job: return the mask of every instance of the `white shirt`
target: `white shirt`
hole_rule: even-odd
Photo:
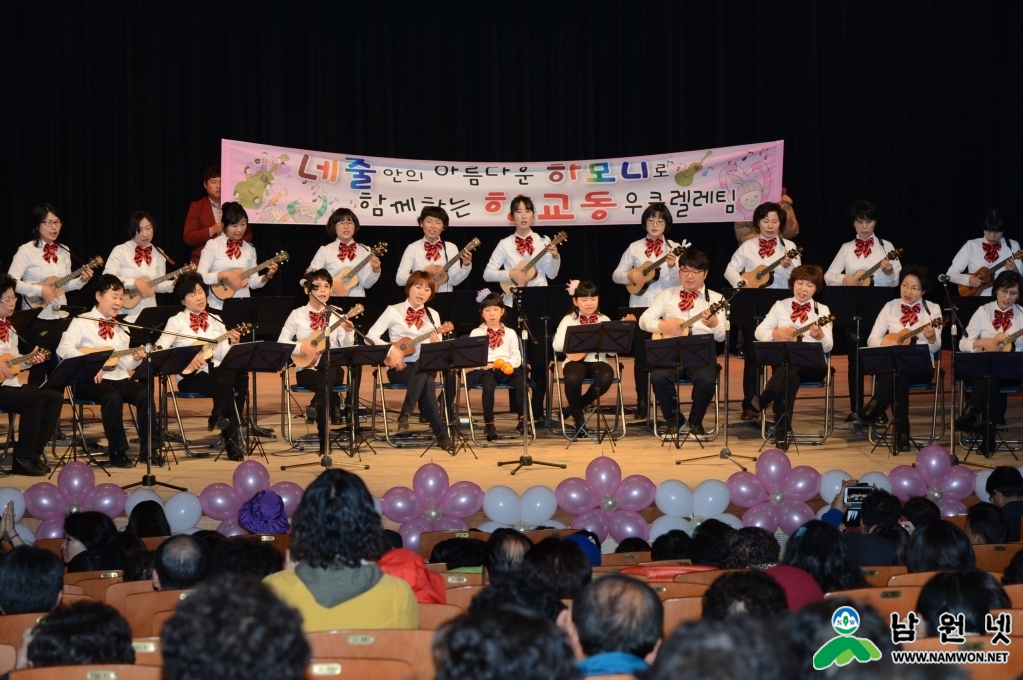
[[[208,241],[203,248],[197,268],[197,272],[206,284],[214,284],[218,282],[219,273],[226,270],[238,269],[247,270],[255,267],[258,263],[255,247],[243,240],[241,242],[241,256],[236,259],[227,258],[227,248],[228,238],[224,232]],[[250,289],[257,289],[262,287],[266,284],[261,273],[255,272],[248,280],[248,285],[235,292],[233,297],[240,298],[250,297]],[[223,301],[211,293],[207,297],[207,303],[210,308],[220,311],[223,307]]]
[[[428,260],[426,256],[425,237],[408,245],[404,252],[399,265],[396,277],[396,283],[400,286],[404,286],[413,271],[425,271],[426,266],[433,265],[444,266],[447,261],[458,254],[459,248],[452,243],[439,241],[442,245],[441,256],[435,260]],[[451,292],[453,288],[465,280],[471,272],[471,265],[463,267],[459,257],[448,271],[448,280],[437,287],[437,292]]]
[[[662,251],[660,255],[653,253],[649,256],[646,255],[647,243],[647,238],[640,239],[630,244],[612,275],[612,280],[616,283],[624,285],[629,282],[627,276],[629,270],[640,266],[647,261],[654,262],[664,256],[680,244],[663,237],[658,237],[662,242]],[[658,294],[664,290],[681,285],[678,266],[671,267],[665,262],[659,266],[660,273],[659,278],[650,282],[646,291],[641,295],[630,295],[629,302],[629,307],[647,307]]]
[[[13,357],[17,357],[21,355],[18,346],[18,336],[16,331],[12,326],[8,331],[8,337],[6,341],[0,338],[0,355],[9,354]],[[11,387],[21,387],[22,383],[17,374],[2,382],[2,386]],[[9,321],[9,319],[0,319],[0,322],[5,321]],[[23,364],[21,369],[29,368]]]
[[[16,282],[16,293],[26,296],[40,297],[42,293],[42,282],[51,276],[64,277],[72,272],[70,253],[62,246],[58,246],[56,263],[48,262],[43,259],[44,247],[41,242],[38,248],[33,240],[20,246],[11,263],[8,273]],[[49,304],[42,309],[38,319],[51,320],[67,317],[67,312],[54,312]],[[67,282],[64,290],[71,291],[81,289],[86,284],[80,277]],[[53,300],[51,304],[67,305],[67,299],[64,294]],[[30,309],[28,303],[23,298],[20,309]]]
[[[969,285],[970,272],[975,272],[984,267],[989,268],[1007,258],[1019,250],[1018,242],[1003,238],[999,240],[1000,249],[996,259],[990,262],[985,259],[985,251],[983,247],[987,240],[982,237],[967,241],[958,252],[954,258],[947,272],[952,282],[961,285]],[[991,287],[985,287],[979,295],[992,295]],[[1004,266],[997,274],[1004,270]]]
[[[307,304],[292,311],[282,328],[277,342],[284,343],[296,343],[309,338],[317,332],[312,329],[310,313],[319,313],[323,311],[314,309],[311,304]],[[330,335],[330,346],[336,348],[354,345],[354,333],[348,331],[340,324]],[[332,312],[328,320],[328,328],[338,321],[338,315]],[[317,363],[304,368],[300,368],[297,370],[316,369]]]
[[[797,301],[795,297],[775,302],[768,314],[754,332],[757,341],[774,341],[772,331],[778,328],[784,328],[788,327],[799,328],[816,321],[820,317],[830,314],[829,308],[825,305],[812,300],[808,300],[810,306],[806,321],[792,321],[793,310],[792,303]],[[810,336],[809,333],[802,335],[803,342],[821,342],[824,353],[830,353],[833,348],[833,324],[829,323],[821,327],[824,337],[819,341]]]
[[[992,338],[1001,332],[1005,332],[1008,336],[1023,328],[1023,310],[1017,305],[1012,306],[1005,312],[1012,311],[1012,322],[1008,330],[995,329],[993,325],[994,312],[999,309],[995,300],[978,308],[971,318],[966,328],[964,336],[960,339],[959,346],[960,350],[966,352],[975,352],[973,344],[975,340]],[[1015,351],[1023,351],[1023,336],[1015,340],[1014,347]]]
[[[518,252],[515,240],[518,236],[514,233],[500,241],[494,251],[485,269],[484,280],[491,282],[511,281],[508,270],[516,268],[520,262],[531,260],[544,250],[551,240],[531,231],[525,238],[532,241],[534,250],[532,254]],[[555,259],[548,252],[534,265],[538,274],[535,278],[527,282],[526,287],[544,287],[548,285],[548,280],[556,277],[560,269],[561,258]],[[511,306],[512,302],[511,296],[505,294],[504,299],[506,306]]]
[[[500,358],[505,360],[505,362],[511,364],[513,368],[518,368],[521,364],[521,356],[518,339],[516,335],[516,331],[501,324],[501,328],[505,329],[504,334],[499,345],[496,347],[488,349],[488,363],[492,363]],[[470,336],[487,336],[487,326],[484,323],[470,332]]]
[[[886,304],[882,309],[876,320],[867,340],[867,347],[879,347],[884,336],[890,333],[900,333],[906,330],[913,330],[920,327],[934,319],[941,317],[941,306],[921,299],[916,304],[920,304],[920,310],[917,314],[919,320],[914,324],[906,326],[901,323],[903,302],[900,297]],[[932,355],[941,349],[941,334],[939,329],[935,329],[935,344],[928,344],[922,332],[913,339],[917,343],[924,343]]]
[[[843,275],[851,275],[861,270],[866,270],[881,261],[894,247],[890,242],[883,240],[874,234],[865,240],[873,239],[869,254],[860,257],[856,256],[856,239],[843,244],[824,276],[825,283],[830,286],[843,286]],[[900,260],[891,260],[893,271],[891,275],[886,275],[880,267],[873,275],[873,285],[880,287],[897,287],[899,283],[899,276],[901,269]]]
[[[431,332],[436,332],[436,328],[442,324],[439,314],[434,310],[424,307],[414,308],[408,300],[404,302],[388,306],[365,335],[376,344],[384,343],[383,336],[386,332],[390,343],[394,343],[405,337],[413,338]],[[422,327],[406,324],[406,317],[408,309],[426,309],[426,313],[422,320]],[[406,363],[412,363],[418,360],[420,352],[420,348],[418,344],[414,347],[412,354],[405,357]],[[431,342],[428,336],[421,343]]]
[[[226,332],[226,326],[221,320],[207,311],[207,329],[193,330],[191,326],[191,313],[186,309],[173,316],[165,323],[164,330],[168,333],[175,333],[189,336],[192,340],[172,335],[162,334],[157,341],[156,344],[165,349],[177,347],[193,346],[198,339],[213,340]],[[220,364],[230,347],[230,343],[226,340],[217,345],[213,350],[212,361],[215,367]],[[208,367],[206,363],[196,372],[208,372]]]
[[[139,277],[147,277],[151,280],[166,275],[166,258],[151,244],[147,247],[151,249],[151,261],[148,265],[143,258],[140,265],[135,263],[135,255],[137,244],[133,239],[114,247],[106,263],[104,272],[118,276],[126,288],[135,289],[134,280]],[[157,306],[155,296],[150,298],[143,298],[130,312],[126,318],[127,322],[134,322],[143,309]],[[173,280],[168,280],[156,286],[155,291],[159,293],[167,293],[172,292],[174,284]]]
[[[130,336],[121,326],[114,326],[114,334],[112,338],[104,338],[99,335],[99,319],[110,321],[113,320],[103,316],[95,306],[94,308],[82,315],[89,318],[74,318],[62,336],[56,351],[59,358],[64,359],[83,356],[81,349],[95,349],[109,347],[116,351],[124,350],[130,348]],[[132,355],[120,357],[114,369],[103,373],[103,380],[123,380],[129,378],[129,372],[137,367],[141,362],[134,359]]]
[[[773,254],[762,258],[759,253],[760,248],[759,243],[762,237],[754,238],[741,243],[733,255],[724,272],[725,279],[734,287],[740,279],[743,272],[749,272],[761,265],[769,265],[785,257],[787,251],[794,249],[796,245],[790,240],[782,242],[781,235],[774,236],[775,245]],[[773,279],[770,285],[761,288],[778,289],[788,288],[788,278],[793,268],[801,265],[801,259],[798,254],[791,261],[788,267],[778,266],[773,271]]]
[[[581,325],[579,316],[574,312],[572,312],[562,318],[558,326],[554,337],[552,341],[552,347],[557,352],[563,352],[568,327]],[[602,361],[608,356],[606,353],[591,353],[586,354],[583,362]],[[596,314],[600,323],[610,321],[610,318],[602,314]],[[572,360],[566,358],[565,364]]]
[[[333,277],[338,275],[343,268],[352,268],[371,256],[371,249],[361,244],[357,244],[355,259],[347,259],[343,261],[339,259],[339,251],[340,239],[335,239],[334,241],[318,249],[307,270],[326,269]],[[366,289],[370,288],[379,280],[381,273],[373,271],[368,262],[358,273],[359,285],[349,290],[348,297],[365,297]]]
[[[691,309],[684,311],[679,308],[681,285],[661,292],[653,301],[639,319],[639,327],[645,331],[652,333],[660,332],[658,322],[663,319],[677,319],[686,320],[696,316],[700,316],[710,305],[723,299],[723,296],[716,292],[710,291],[704,286],[700,288]],[[710,328],[702,320],[695,323],[690,330],[693,335],[713,334],[715,341],[720,342],[724,341],[725,331],[723,319],[719,318],[717,326]],[[723,310],[716,313],[719,317]]]

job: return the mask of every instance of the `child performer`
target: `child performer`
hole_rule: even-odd
[[[223,233],[209,240],[203,248],[197,268],[197,272],[207,284],[217,284],[219,272],[234,269],[247,270],[257,265],[257,255],[254,247],[242,239],[249,228],[246,211],[238,202],[223,203],[222,210]],[[234,297],[251,297],[250,289],[262,288],[271,279],[278,269],[278,264],[271,262],[263,275],[257,273],[248,279],[248,285],[234,292]],[[217,310],[223,309],[223,301],[214,295],[208,297],[208,307]]]
[[[400,262],[396,277],[396,283],[403,287],[412,271],[424,271],[430,274],[441,273],[446,262],[460,251],[453,243],[442,241],[440,237],[449,224],[448,214],[442,207],[427,206],[422,209],[418,222],[424,234],[424,238],[407,246]],[[460,260],[453,265],[448,272],[448,279],[437,286],[437,293],[450,292],[467,278],[471,272],[472,252],[466,252],[461,255]]]
[[[581,360],[566,359],[563,365],[564,390],[576,431],[583,430],[585,420],[583,409],[592,404],[611,387],[614,377],[613,368],[604,360],[604,355],[589,353]],[[562,319],[556,331],[552,344],[555,352],[563,352],[568,327],[577,325],[592,324],[610,321],[608,317],[599,312],[599,292],[596,285],[589,281],[571,281],[568,286],[568,292],[572,296],[573,310]],[[590,378],[594,381],[583,396],[582,385],[585,378]]]
[[[522,398],[525,382],[518,339],[514,330],[507,329],[503,322],[506,312],[501,295],[484,288],[477,297],[480,305],[480,312],[483,323],[471,331],[470,336],[487,336],[489,341],[488,364],[484,368],[471,371],[467,376],[467,382],[470,387],[481,386],[483,394],[482,398],[486,437],[488,441],[495,441],[499,436],[495,426],[494,403],[497,384],[511,384],[519,397],[513,406],[518,416],[518,433],[522,432],[524,420]]]

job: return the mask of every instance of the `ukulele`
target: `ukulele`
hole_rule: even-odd
[[[834,321],[836,317],[833,313],[828,315],[819,317],[817,320],[799,328],[789,328],[791,337],[795,338],[798,341],[802,341],[802,336],[809,332],[814,326],[822,327]]]
[[[881,341],[881,346],[902,345],[909,345],[920,334],[927,328],[939,329],[948,322],[948,317],[941,317],[933,320],[911,331],[907,330],[899,332],[886,334]]]
[[[254,267],[244,271],[239,268],[218,272],[218,282],[210,286],[210,290],[218,299],[225,300],[231,298],[239,290],[246,287],[249,282],[249,278],[260,270],[267,268],[270,264],[286,262],[290,257],[287,251],[280,251],[277,255],[258,264]]]
[[[527,274],[527,282],[536,278],[538,274],[535,266],[547,252],[545,245],[532,259],[520,261],[513,269],[517,269],[523,271]],[[500,282],[500,284],[504,292],[509,295],[513,294],[513,289],[519,287],[514,281],[509,280]],[[561,231],[551,240],[549,245],[558,245],[567,240],[567,232]]]
[[[300,368],[306,368],[315,364],[322,352],[320,345],[328,335],[332,333],[345,321],[363,313],[364,309],[363,305],[357,303],[328,328],[319,331],[297,343],[292,356],[293,363]],[[308,357],[302,350],[306,348],[310,349],[311,353]]]
[[[448,281],[449,277],[448,272],[460,259],[463,254],[471,252],[478,248],[481,242],[478,238],[474,238],[442,267],[438,265],[429,265],[426,269],[427,272],[432,274],[435,282],[438,286]]]
[[[152,298],[155,294],[155,287],[161,283],[173,279],[178,276],[191,273],[196,270],[196,264],[189,263],[177,270],[151,280],[147,276],[139,277],[134,280],[134,289],[125,290],[122,300],[122,309],[132,309],[138,305],[143,298]]]
[[[343,297],[347,296],[351,289],[359,285],[358,273],[367,265],[372,257],[379,257],[387,252],[388,244],[385,242],[380,242],[372,248],[370,254],[353,267],[342,268],[337,275],[333,277],[332,291],[335,295]]]
[[[681,336],[684,337],[690,335],[692,326],[703,319],[703,311],[702,311],[680,322]],[[712,316],[725,307],[726,300],[720,300],[708,306],[707,310]],[[657,340],[675,336],[669,336],[662,332],[653,332],[652,339]]]
[[[211,341],[197,340],[192,345],[201,345],[202,349],[198,355],[203,357],[204,362],[208,361],[212,358],[214,350],[218,344],[228,339],[231,333],[236,331],[243,335],[251,331],[252,327],[251,323],[243,322],[237,326],[231,331],[227,331]],[[188,365],[181,373],[183,375],[190,375],[197,370]]]
[[[123,357],[134,355],[140,349],[145,349],[141,347],[132,347],[122,350],[117,350],[113,351],[104,364],[102,368],[103,371],[113,371],[116,367],[119,359]],[[113,350],[110,346],[95,348],[80,348],[79,351],[82,354],[89,354]]]
[[[979,295],[981,290],[991,286],[996,272],[1003,267],[1011,260],[1018,260],[1023,259],[1023,249],[989,267],[982,267],[975,272],[971,272],[970,275],[979,278],[981,282],[979,286],[973,288],[967,285],[957,285],[959,296],[968,297],[974,297]]]
[[[746,282],[746,288],[753,289],[770,286],[774,278],[774,271],[786,257],[792,259],[800,255],[803,251],[803,247],[797,247],[788,251],[779,259],[768,265],[760,265],[755,269],[751,271],[742,273],[739,277]]]
[[[452,332],[455,329],[453,323],[449,321],[444,323],[435,329],[432,329],[420,335],[413,337],[405,337],[391,343],[392,346],[397,348],[401,352],[403,356],[409,356],[415,351],[415,347],[436,333],[442,335]],[[390,366],[390,358],[384,364]]]
[[[660,266],[669,258],[667,253],[664,256],[654,262],[646,261],[639,266],[629,270],[630,274],[634,272],[639,274],[642,278],[641,283],[634,283],[630,282],[626,284],[627,291],[632,295],[642,295],[647,291],[651,283],[659,279],[660,275]],[[669,252],[679,259],[688,249],[690,246],[680,244]]]
[[[1009,352],[1014,350],[1014,344],[1017,339],[1023,335],[1023,328],[1011,334],[1008,334],[1004,332],[997,333],[993,338],[998,343],[998,351],[1005,352]]]
[[[904,251],[903,247],[897,247],[887,253],[885,257],[880,260],[871,267],[865,270],[859,270],[853,274],[858,280],[858,285],[866,287],[873,286],[873,274],[877,272],[885,261],[898,260]]]
[[[64,287],[71,281],[79,277],[87,269],[93,269],[103,265],[104,261],[103,256],[96,256],[80,267],[64,277],[51,276],[40,283],[44,286],[51,286],[54,292],[53,299],[58,298],[64,294]],[[42,296],[25,296],[25,300],[31,308],[38,309],[50,304],[46,302]]]
[[[25,364],[42,356],[42,361],[48,360],[51,356],[51,351],[44,349],[39,349],[24,355],[14,356],[9,353],[0,356],[0,362],[6,365],[11,371],[12,375],[16,375],[22,371]]]

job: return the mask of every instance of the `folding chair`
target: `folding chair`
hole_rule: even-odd
[[[311,655],[313,659],[330,658],[395,659],[409,663],[415,671],[416,680],[433,680],[436,673],[432,653],[433,630],[350,630],[306,633],[306,637],[311,647]]]
[[[467,379],[467,373],[466,369],[460,369],[460,379],[465,401],[466,413],[470,434],[470,438],[474,444],[481,447],[517,445],[521,442],[521,435],[501,435],[496,442],[480,442],[477,438],[475,425],[471,406],[470,395],[472,391],[482,391],[482,386],[476,385],[469,387]],[[528,398],[524,416],[527,420],[529,431],[529,443],[533,443],[536,437],[535,423]],[[499,383],[495,386],[497,391],[511,391],[512,385],[508,383]],[[535,385],[532,381],[527,379],[526,383],[527,391],[534,389]],[[511,440],[502,443],[500,439]],[[460,421],[456,410],[456,420]]]
[[[433,439],[434,435],[430,432],[429,436],[407,434],[401,436],[400,440],[389,428],[385,391],[400,391],[404,393],[408,386],[403,383],[396,383],[384,382],[384,373],[386,369],[376,368],[373,372],[373,377],[376,382],[377,389],[373,392],[371,407],[371,429],[375,438],[380,439],[376,436],[377,400],[379,396],[381,408],[381,416],[383,427],[383,438],[391,447],[400,448],[407,445],[414,446],[420,446],[425,442]],[[434,382],[435,389],[440,389],[440,399],[445,400],[446,396],[444,380]],[[442,407],[441,411],[445,418],[445,425],[451,425],[447,422],[448,410]]]
[[[415,671],[411,665],[404,661],[392,659],[332,658],[314,658],[307,668],[306,679],[332,677],[355,678],[371,678],[375,680],[413,680],[415,676]]]
[[[648,387],[648,401],[650,405],[648,410],[647,429],[658,438],[663,441],[668,438],[674,436],[670,431],[671,423],[666,423],[664,430],[658,431],[658,414],[656,396],[651,383]],[[712,441],[717,438],[719,433],[720,413],[719,395],[720,391],[721,369],[719,364],[713,400],[714,424],[710,429],[705,428],[706,435],[691,435],[690,439],[698,439],[702,441]],[[675,400],[680,413],[686,414],[682,411],[684,405],[692,404],[692,400],[682,402],[680,387],[692,387],[693,383],[687,379],[682,378],[674,383],[676,391]]]
[[[613,373],[611,388],[615,390],[614,418],[606,433],[614,442],[625,436],[627,429],[623,394],[621,382],[621,370],[622,366],[618,358],[613,356],[608,356],[605,361],[611,366]],[[566,406],[563,390],[561,372],[560,368],[564,361],[564,355],[556,354],[555,359],[549,366],[548,387],[548,396],[557,394],[558,404],[555,414],[560,424],[561,434],[568,440],[572,440],[573,434],[569,429],[564,415]],[[596,408],[599,403],[602,411],[608,406],[603,403],[603,396],[588,407],[585,413],[585,423],[589,423],[592,416],[597,413]],[[584,388],[594,383],[593,378],[585,378],[582,383]],[[558,434],[554,429],[554,417],[548,426],[552,434]],[[589,435],[580,435],[575,441],[583,439]],[[596,437],[592,437],[594,443],[599,443]],[[615,436],[620,429],[620,434]]]
[[[206,457],[209,452],[196,452],[190,446],[191,442],[186,435],[178,400],[212,399],[212,397],[196,392],[184,392],[177,390],[175,381],[166,379],[166,390],[172,401],[181,441],[180,442],[184,448],[187,456],[192,457]],[[226,443],[220,435],[215,442],[204,446],[213,449],[217,448],[217,444],[222,442],[226,447]],[[241,424],[242,420],[237,408],[237,402],[232,400],[237,421]]]
[[[449,621],[460,616],[464,613],[463,609],[453,604],[425,603],[418,603],[418,628],[421,630],[436,630]]]
[[[800,381],[798,394],[800,401],[807,399],[824,399],[824,429],[815,433],[805,432],[796,432],[790,423],[789,427],[792,431],[789,441],[797,444],[821,445],[834,433],[835,387],[834,383],[835,371],[831,364],[831,353],[826,353],[826,371],[823,381]],[[761,428],[761,435],[764,442],[772,438],[768,433],[768,425],[767,410],[763,408],[760,414]],[[758,382],[761,394],[766,387],[767,381],[766,367],[761,367]],[[824,394],[804,395],[806,389],[824,389]]]
[[[23,669],[12,672],[10,676],[11,680],[94,680],[101,678],[115,680],[161,680],[163,676],[162,669],[151,666],[106,664],[95,665],[57,666]]]
[[[969,431],[959,430],[957,433],[960,445],[970,449],[974,448],[980,440],[980,436]],[[1015,458],[1015,452],[1023,450],[1023,440],[1017,439],[1005,439],[999,435],[996,440],[996,445],[1005,447]],[[962,413],[966,399],[966,395],[971,394],[973,390],[972,381],[959,381],[960,387],[958,391],[959,396],[958,411]],[[1006,386],[999,389],[999,394],[1006,395],[1023,393],[1023,386]],[[982,410],[980,418],[984,418],[985,414]]]
[[[935,373],[931,383],[909,383],[909,396],[930,392],[934,393],[930,436],[925,440],[917,436],[909,437],[914,446],[921,447],[931,443],[943,436],[946,428],[945,409],[944,372],[940,365],[940,352],[935,358]],[[872,424],[868,431],[868,439],[872,444],[891,439],[894,435],[894,430],[886,434],[882,434],[885,428]],[[873,376],[871,393],[872,397],[876,386],[876,376]]]
[[[308,389],[291,380],[291,364],[281,372],[282,391],[281,395],[282,411],[282,428],[285,440],[293,448],[299,450],[305,450],[305,445],[312,445],[318,448],[318,437],[315,433],[306,435],[296,441],[293,432],[292,402],[298,403],[294,396],[296,394],[313,394],[313,390]],[[347,394],[350,386],[346,383],[332,385],[332,395]]]

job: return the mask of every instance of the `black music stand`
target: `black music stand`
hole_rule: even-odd
[[[984,415],[985,426],[994,428],[995,424],[991,418],[991,405],[990,401],[991,385],[992,381],[1013,381],[1017,384],[1023,381],[1023,354],[1015,351],[1003,352],[958,352],[954,366],[954,380],[968,381],[984,380],[986,392]],[[967,463],[969,456],[983,440],[982,436],[968,447],[961,464],[979,467],[994,467],[975,463]],[[1004,438],[994,429],[1001,444],[1005,445],[1015,460],[1020,461],[1013,449],[1007,445]]]
[[[504,303],[526,319],[533,319],[532,323],[534,328],[536,319],[542,321],[542,335],[530,332],[530,336],[540,347],[540,356],[531,358],[528,364],[527,380],[532,380],[534,384],[531,407],[535,416],[537,411],[536,404],[539,399],[544,415],[540,420],[535,422],[535,427],[540,428],[544,419],[550,429],[552,414],[551,408],[553,400],[546,394],[549,363],[552,349],[549,322],[554,315],[550,309],[552,286],[535,286],[533,287],[516,287],[512,296],[512,304]],[[504,321],[509,328],[514,320],[510,316]],[[557,317],[563,316],[568,311],[566,307]],[[570,300],[568,296],[561,295],[566,300]],[[523,362],[527,357],[523,353]],[[522,399],[516,393],[515,398]]]
[[[182,372],[202,350],[202,345],[191,345],[153,351],[147,362],[143,362],[136,371],[136,375],[143,375],[149,380],[159,378],[159,399],[161,411],[159,415],[160,429],[160,438],[158,450],[165,461],[168,454],[177,462],[176,456],[167,436],[169,419],[167,404],[168,391],[167,380]],[[150,371],[146,376],[146,366]],[[130,486],[137,486],[142,483],[137,483]],[[187,442],[185,448],[187,453]]]
[[[933,373],[935,369],[930,352],[926,346],[915,343],[909,345],[897,345],[860,348],[859,353],[863,375],[878,375],[890,373],[896,380],[901,373]],[[897,437],[893,437],[888,433],[893,429],[896,420],[894,415],[898,410],[898,390],[893,389],[893,416],[880,434],[877,442],[871,450],[871,454],[883,440],[891,455],[899,455]],[[912,437],[909,444],[913,445]]]
[[[290,360],[295,344],[266,341],[233,344],[219,365],[220,370],[256,373],[279,373]],[[268,459],[261,443],[259,430],[254,426],[250,428],[248,448],[246,455],[251,456],[257,448],[268,464]],[[247,416],[251,424],[256,402],[251,399]],[[215,460],[219,460],[222,451]],[[256,382],[255,375],[253,381],[254,386]]]
[[[70,402],[72,409],[72,422],[73,428],[71,444],[55,462],[54,467],[49,476],[50,479],[60,466],[68,463],[68,453],[70,452],[72,460],[77,461],[77,447],[79,441],[85,443],[84,432],[74,402],[75,385],[93,382],[96,376],[113,353],[112,349],[68,358],[61,361],[46,381],[40,385],[40,389],[57,389],[70,388]],[[93,457],[87,446],[83,445],[84,452],[89,461],[99,467],[110,477],[109,471]]]
[[[564,347],[564,354],[589,353],[612,354],[617,362],[617,355],[631,351],[633,334],[635,329],[635,322],[609,321],[596,324],[583,324],[567,327]],[[597,406],[598,422],[596,444],[602,443],[606,434],[613,452],[615,442],[602,408],[601,399],[598,386]],[[578,437],[587,430],[583,427],[573,433],[566,448],[576,441]]]
[[[143,345],[156,342],[161,334],[160,328],[164,327],[169,319],[184,310],[183,305],[166,305],[147,308],[141,311],[134,324],[126,328],[132,345]],[[155,416],[162,425],[166,425],[166,395],[161,391],[160,404],[164,413]],[[161,443],[168,439],[176,442],[179,435],[166,432],[165,428],[161,428]],[[144,370],[147,362],[143,361],[136,370],[136,374]],[[161,390],[166,387],[161,378]],[[181,442],[186,445],[187,452],[187,442]]]
[[[9,318],[11,325],[17,333],[20,339],[24,336],[28,328],[35,320],[43,310],[43,308],[33,308],[35,309],[20,310],[13,313]]]
[[[759,366],[808,368],[827,372],[827,358],[820,343],[816,342],[786,341],[754,341],[753,346]],[[792,429],[792,424],[788,411],[780,416],[774,425],[773,440],[777,447],[777,431],[780,426]],[[793,407],[788,381],[785,383],[785,403],[790,411]],[[798,455],[798,443],[792,440]],[[768,440],[765,440],[758,451],[762,450]]]
[[[443,373],[442,388],[445,425],[451,437],[452,445],[448,453],[454,457],[464,447],[477,459],[475,452],[461,431],[457,422],[452,423],[450,404],[446,394],[446,385],[453,382],[455,371],[465,368],[476,368],[487,365],[489,348],[487,336],[474,336],[433,343],[425,343],[420,346],[419,367],[418,372],[430,374],[439,371]],[[437,434],[420,456],[425,455],[433,445],[437,444]]]
[[[659,369],[674,369],[674,383],[676,387],[675,419],[673,423],[667,423],[666,427],[670,428],[671,434],[666,434],[661,446],[670,441],[678,450],[691,433],[687,433],[681,441],[678,434],[681,427],[681,408],[678,398],[678,384],[681,379],[681,371],[686,368],[699,368],[716,364],[715,342],[712,335],[691,335],[646,341],[648,361],[648,370]],[[703,443],[698,438],[693,439],[703,448]],[[654,413],[654,421],[656,429],[656,413]]]
[[[355,304],[363,304],[364,312],[360,315],[350,320],[356,331],[356,336],[364,338],[365,333],[382,314],[387,307],[395,302],[382,297],[342,297],[333,295],[328,299],[328,304],[339,309],[349,309]],[[360,398],[362,379],[362,366],[370,364],[360,364],[354,374],[348,396],[348,408],[355,410],[357,419],[360,417],[360,409],[364,408],[360,402]]]

